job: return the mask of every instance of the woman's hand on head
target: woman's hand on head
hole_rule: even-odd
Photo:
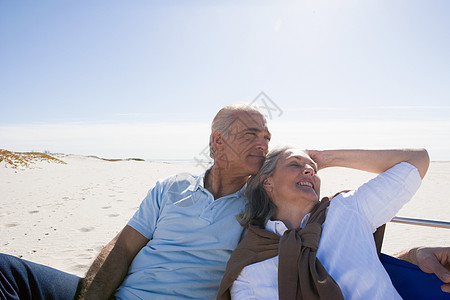
[[[318,150],[313,150],[307,149],[303,151],[317,164],[317,169],[320,170],[326,167],[327,167],[328,163],[329,163],[326,155],[324,151]]]

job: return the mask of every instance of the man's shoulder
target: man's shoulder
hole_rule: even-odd
[[[189,187],[190,186],[195,187],[201,184],[203,177],[203,173],[199,174],[193,174],[186,172],[182,173],[178,173],[159,180],[158,181],[158,182],[164,189],[169,190],[176,190],[178,191],[183,190]]]

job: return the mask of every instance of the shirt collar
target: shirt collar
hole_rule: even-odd
[[[277,234],[281,236],[283,235],[285,231],[289,230],[288,229],[284,223],[282,221],[278,220],[268,220],[265,226],[265,229],[272,232]],[[300,227],[303,228],[305,227],[309,219],[310,215],[310,213],[307,213],[302,220]]]
[[[208,169],[203,172],[200,174],[199,175],[194,185],[193,186],[191,185],[192,190],[194,191],[200,188],[202,191],[206,191],[210,192],[204,187],[204,182],[206,174],[209,173],[210,169],[209,167]],[[232,194],[226,196],[224,197],[230,196],[242,197],[245,192],[245,188],[246,190],[247,182],[240,190]]]
[[[206,174],[209,170],[208,168],[207,170],[206,170],[200,174],[199,175],[195,183],[196,184],[192,186],[192,190],[194,190],[194,191],[200,188],[203,190],[205,190],[204,185],[204,181]]]

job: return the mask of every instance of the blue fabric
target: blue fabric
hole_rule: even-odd
[[[114,295],[119,299],[211,299],[215,297],[228,260],[232,251],[237,245],[243,233],[243,229],[236,219],[236,215],[243,211],[246,203],[246,199],[243,194],[245,187],[233,194],[217,199],[203,186],[204,175],[178,174],[156,183],[155,187],[150,191],[138,210],[128,224],[150,240],[146,246],[135,257],[129,269],[127,277]]]
[[[404,300],[427,299],[439,300],[444,299],[450,299],[450,294],[442,292],[440,287],[443,283],[438,277],[433,274],[428,274],[420,270],[417,266],[390,256],[381,253],[380,259],[391,279],[394,286],[402,297]]]
[[[4,254],[0,254],[0,299],[14,300],[41,299],[49,300],[53,299],[64,300],[72,300],[76,293],[80,278],[76,276],[45,266],[24,260],[20,259],[16,257]]]

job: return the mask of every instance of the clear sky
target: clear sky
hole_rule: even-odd
[[[450,160],[450,8],[449,0],[287,1],[116,1],[108,0],[86,1],[24,1],[2,0],[0,4],[0,148],[16,151],[48,151],[111,157],[140,157],[148,159],[187,159],[204,158],[202,153],[208,143],[210,121],[221,107],[237,101],[256,101],[261,107],[266,100],[274,109],[268,118],[273,137],[271,146],[287,144],[304,148],[367,148],[426,147],[433,160]]]

